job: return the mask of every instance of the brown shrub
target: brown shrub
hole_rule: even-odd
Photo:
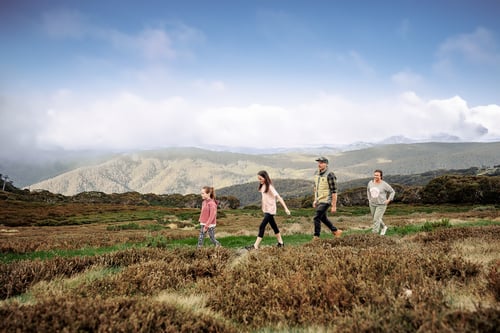
[[[7,332],[124,332],[236,332],[235,328],[220,320],[203,313],[197,313],[173,305],[157,302],[142,298],[115,298],[105,299],[62,297],[44,299],[33,305],[21,305],[14,303],[7,306],[0,307],[0,315],[3,319],[0,323],[0,331]]]
[[[164,252],[163,258],[129,265],[119,273],[80,286],[74,291],[80,296],[93,297],[100,296],[104,297],[121,296],[146,295],[153,295],[162,290],[181,290],[192,285],[201,279],[218,276],[225,267],[230,256],[230,251],[222,248],[209,248],[200,250],[188,249],[180,249],[173,251]]]
[[[496,301],[500,301],[500,260],[496,260],[493,264],[486,277],[487,279],[487,285],[488,289],[492,292],[496,300]]]
[[[180,274],[178,276],[190,276],[198,278],[210,276],[219,272],[230,256],[230,250],[222,248],[218,249],[210,248],[198,250],[192,248],[171,250],[156,248],[145,248],[143,249],[132,249],[91,257],[76,257],[66,258],[58,257],[43,261],[39,260],[14,262],[7,264],[0,264],[0,299],[5,299],[23,293],[32,285],[41,281],[49,281],[56,277],[69,277],[81,272],[95,265],[106,267],[126,267],[136,264],[153,261],[162,261],[168,263],[176,269],[185,265],[189,267],[184,275]],[[218,254],[218,260],[208,260],[213,257],[214,251]],[[136,285],[142,284],[139,280]],[[133,281],[138,281],[137,277]],[[164,269],[168,271],[169,267]]]
[[[498,236],[500,233],[500,226],[496,225],[489,226],[475,227],[459,228],[455,228],[437,229],[432,232],[428,233],[422,233],[418,234],[414,237],[414,241],[425,243],[437,242],[438,243],[446,243],[450,244],[455,241],[470,238],[477,238],[482,239],[488,241],[498,241]]]

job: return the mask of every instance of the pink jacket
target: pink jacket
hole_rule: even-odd
[[[199,219],[200,224],[203,225],[214,226],[216,225],[217,209],[217,204],[215,200],[211,199],[206,199],[208,200],[203,200],[202,204],[201,213]]]

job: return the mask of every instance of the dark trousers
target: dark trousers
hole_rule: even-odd
[[[323,223],[333,232],[337,231],[338,230],[327,217],[327,212],[329,208],[332,205],[325,203],[320,203],[316,208],[316,212],[314,218],[313,217],[314,225],[314,236],[320,236],[321,228],[321,223]]]
[[[263,238],[267,224],[269,224],[273,230],[276,235],[280,232],[276,222],[275,223],[274,215],[267,213],[265,213],[262,221],[259,227],[259,230],[258,237]]]

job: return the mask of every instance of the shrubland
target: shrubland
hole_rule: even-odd
[[[330,218],[345,232],[340,239],[323,230],[320,240],[312,241],[312,210],[310,196],[285,198],[293,213],[287,217],[280,208],[276,217],[285,241],[285,248],[277,248],[275,238],[269,228],[258,251],[248,251],[243,248],[254,241],[262,215],[258,206],[251,205],[239,210],[236,198],[227,197],[219,210],[216,235],[223,247],[214,248],[207,239],[203,248],[196,249],[200,198],[196,195],[143,195],[135,192],[109,195],[98,192],[84,193],[71,197],[39,192],[33,193],[17,190],[0,194],[0,332],[77,332],[87,331],[158,332],[495,332],[500,328],[500,230],[498,177],[461,177],[449,175],[435,178],[424,187],[411,187],[394,184],[399,197],[389,206],[384,219],[389,228],[386,237],[370,233],[371,223],[364,197],[365,188],[345,190],[340,194],[338,212]]]

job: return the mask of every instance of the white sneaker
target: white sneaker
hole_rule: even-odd
[[[384,226],[380,233],[380,235],[385,235],[386,232],[388,228],[386,227],[388,226]]]

